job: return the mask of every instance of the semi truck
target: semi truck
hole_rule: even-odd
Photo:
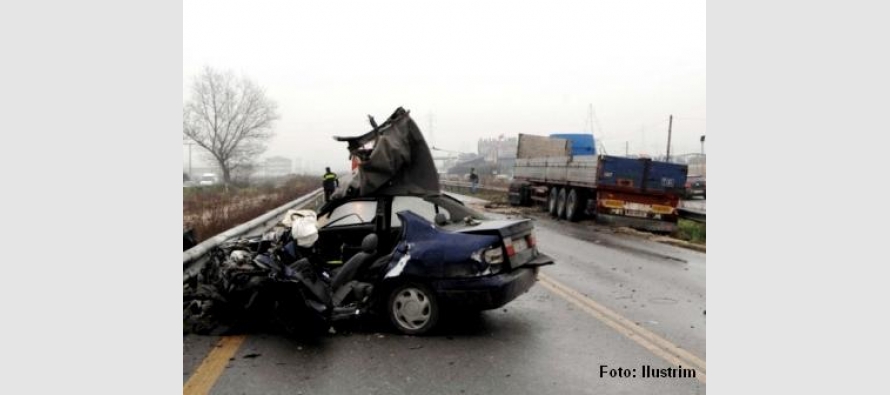
[[[688,169],[686,165],[657,161],[646,158],[632,158],[598,154],[593,134],[555,134],[548,136],[520,134],[514,168],[514,179],[509,186],[509,201],[512,206],[539,204],[553,216],[574,222],[586,216],[592,217],[597,222],[658,232],[672,232],[676,230],[678,217],[677,208],[684,192]]]

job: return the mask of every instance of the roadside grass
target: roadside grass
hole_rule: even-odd
[[[706,244],[706,226],[704,223],[700,223],[683,219],[678,220],[678,228],[673,237],[694,243],[701,244]]]
[[[307,176],[293,176],[276,185],[270,182],[256,185],[234,185],[227,187],[219,186],[200,188],[183,188],[183,229],[193,229],[195,237],[198,243],[240,224],[248,221],[320,187],[320,183],[317,177]]]

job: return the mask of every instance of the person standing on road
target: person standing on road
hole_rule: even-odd
[[[325,198],[326,202],[330,201],[331,195],[339,185],[339,181],[337,175],[331,171],[329,167],[326,167],[326,172],[323,177],[323,186]]]
[[[475,169],[471,168],[470,174],[469,178],[471,183],[471,193],[474,194],[476,193],[478,187],[479,179],[478,175],[475,173]]]

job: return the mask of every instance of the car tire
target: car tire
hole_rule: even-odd
[[[565,213],[566,219],[572,222],[578,221],[581,217],[581,215],[585,209],[584,207],[586,202],[584,191],[574,188],[568,194],[566,204]]]
[[[557,218],[562,219],[566,219],[566,213],[567,193],[566,188],[560,188],[558,195],[557,206]]]
[[[556,217],[557,215],[557,205],[559,189],[560,188],[554,187],[550,189],[548,200],[548,211],[550,215]]]
[[[409,282],[394,287],[388,299],[386,311],[392,324],[397,331],[409,335],[419,335],[429,332],[437,323],[440,312],[440,307],[436,296],[427,286],[417,283]]]

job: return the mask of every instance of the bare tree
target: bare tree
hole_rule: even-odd
[[[279,118],[276,102],[266,97],[263,89],[246,77],[237,78],[230,72],[222,73],[208,66],[196,78],[192,86],[191,98],[183,106],[183,138],[193,141],[199,146],[205,149],[218,164],[222,172],[223,179],[226,184],[230,182],[233,171],[250,166],[260,153],[265,150],[265,143],[273,136],[272,123]]]

